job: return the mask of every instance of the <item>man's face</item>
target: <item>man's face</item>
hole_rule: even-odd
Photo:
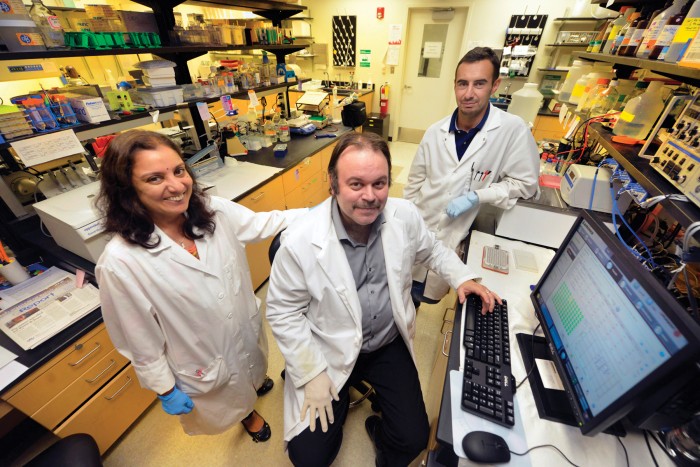
[[[493,66],[489,60],[481,60],[473,63],[462,63],[458,68],[456,73],[454,87],[456,100],[458,107],[460,116],[469,120],[480,120],[483,116],[489,103],[489,98],[497,89],[500,83],[500,78],[493,82]]]
[[[338,182],[337,193],[333,193],[336,198],[344,224],[348,227],[367,226],[374,222],[386,204],[389,191],[389,170],[387,160],[381,152],[351,146],[342,153],[338,159],[336,167]]]

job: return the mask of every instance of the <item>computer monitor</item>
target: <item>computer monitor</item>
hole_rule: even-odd
[[[550,353],[561,379],[576,422],[583,434],[594,435],[608,428],[644,403],[687,366],[698,360],[700,353],[700,327],[680,306],[668,291],[640,264],[603,223],[584,211],[576,221],[531,295],[537,316],[542,326]]]

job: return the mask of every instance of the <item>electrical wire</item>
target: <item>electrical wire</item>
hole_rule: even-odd
[[[611,178],[610,184],[610,188],[612,200],[613,220],[613,225],[618,237],[629,250],[632,251],[635,256],[642,260],[647,261],[644,257],[629,246],[622,238],[617,227],[615,220],[615,211],[619,215],[622,222],[644,248],[648,255],[648,261],[653,268],[657,268],[657,266],[653,259],[653,255],[646,245],[626,221],[617,204],[617,200]]]
[[[620,436],[616,436],[617,439],[619,443],[622,447],[625,455],[626,463],[627,467],[629,467],[630,466],[628,453],[626,448],[621,439]]]
[[[643,431],[645,442],[646,444],[650,455],[655,466],[658,467],[658,463],[656,459],[651,446],[648,439],[648,432],[649,431],[645,430]]]
[[[559,448],[551,444],[547,444],[543,445],[533,446],[523,453],[518,453],[514,451],[508,450],[513,454],[519,456],[524,456],[533,450],[541,448],[550,447],[554,449],[571,465],[575,467],[580,467],[569,459]]]

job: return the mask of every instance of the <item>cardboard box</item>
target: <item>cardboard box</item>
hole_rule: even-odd
[[[119,14],[126,31],[131,32],[153,32],[157,33],[159,32],[155,17],[155,15],[151,12],[140,12],[119,10]]]
[[[92,98],[76,95],[67,95],[68,99],[77,116],[78,120],[89,123],[96,123],[111,120],[104,103],[101,98]]]

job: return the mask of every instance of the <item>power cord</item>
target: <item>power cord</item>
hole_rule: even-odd
[[[621,439],[620,436],[616,436],[617,439],[619,443],[622,447],[625,455],[626,463],[627,467],[629,467],[630,466],[628,453],[626,448]]]
[[[511,454],[519,456],[524,456],[536,449],[550,447],[554,449],[571,465],[575,467],[580,467],[569,459],[560,449],[555,446],[551,444],[546,444],[544,445],[540,445],[532,447],[523,453],[519,453],[509,450]]]
[[[651,457],[655,467],[659,467],[651,446],[648,439],[648,432],[649,431],[645,430],[643,431],[645,442],[646,444]]]

